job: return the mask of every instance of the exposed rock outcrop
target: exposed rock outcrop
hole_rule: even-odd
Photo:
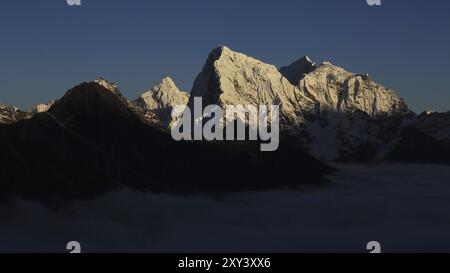
[[[25,118],[29,118],[31,114],[29,112],[23,111],[19,109],[16,107],[9,106],[4,104],[0,102],[0,124],[8,124],[16,122]]]
[[[55,102],[53,101],[50,102],[45,104],[41,104],[34,106],[31,112],[34,114],[38,113],[47,112],[50,108]]]

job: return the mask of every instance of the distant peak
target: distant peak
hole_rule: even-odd
[[[12,106],[5,104],[1,102],[0,103],[0,108],[3,108],[13,112],[17,112],[21,110],[20,109],[14,106]]]
[[[187,96],[187,93],[179,89],[172,78],[170,77],[164,77],[159,83],[154,86],[148,91],[141,94],[140,99],[147,101],[155,97],[163,97],[167,96],[170,97],[183,96]]]
[[[315,62],[308,56],[304,56],[300,58],[292,63],[291,65],[294,64],[302,63],[305,64],[310,64],[315,65]]]
[[[168,93],[166,92],[173,93],[184,92],[179,89],[174,80],[170,77],[165,77],[148,92],[163,92]]]
[[[280,71],[283,75],[283,76],[289,80],[291,84],[295,85],[299,85],[300,80],[304,78],[304,75],[312,72],[316,70],[317,68],[316,64],[307,56],[305,56],[295,61],[289,65],[280,69]]]
[[[314,66],[316,65],[314,61],[308,56],[304,56],[291,63],[290,66],[295,65],[314,65]]]
[[[163,78],[160,82],[159,85],[163,85],[171,87],[174,87],[178,89],[176,86],[175,82],[174,81],[171,77],[167,77]]]
[[[33,114],[38,113],[47,112],[50,108],[55,102],[56,101],[50,101],[50,102],[43,104],[39,104],[33,107],[31,111]]]
[[[238,51],[236,51],[227,46],[223,45],[218,45],[218,46],[214,48],[211,52],[209,56],[210,60],[216,60],[226,56],[235,56],[233,57],[239,56],[243,58],[248,57],[250,57],[246,54]]]
[[[119,90],[117,86],[113,83],[101,77],[98,77],[94,82],[107,89],[113,92],[117,92]]]
[[[340,73],[356,75],[357,74],[352,73],[341,67],[329,61],[324,61],[321,66],[318,67],[319,71],[321,69],[327,69],[337,72],[335,73]],[[361,76],[368,77],[368,75],[359,75]]]
[[[215,48],[219,49],[224,50],[230,50],[230,48],[225,45],[219,45]]]
[[[308,62],[310,63],[314,63],[309,56],[304,56],[303,59],[304,59]]]
[[[423,115],[428,116],[433,115],[437,113],[438,112],[433,110],[430,110],[426,111],[420,114],[421,115]]]
[[[217,46],[211,50],[211,52],[209,55],[209,60],[216,60],[220,58],[221,56],[226,55],[227,55],[233,52],[230,48],[224,45],[219,45]]]

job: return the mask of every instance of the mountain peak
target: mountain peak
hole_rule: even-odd
[[[105,79],[101,77],[98,77],[94,82],[109,90],[113,92],[118,92],[119,90],[117,86],[113,83],[112,82]]]
[[[174,81],[171,77],[165,77],[156,85],[149,91],[156,91],[175,92],[175,93],[179,92],[183,92],[177,86]]]
[[[439,112],[435,111],[436,110],[428,110],[423,112],[418,116],[428,116],[433,115]]]
[[[275,67],[275,66],[263,62],[259,60],[240,52],[234,50],[224,45],[219,45],[210,52],[208,59],[205,65],[206,67],[210,66],[214,66],[216,61],[220,60],[224,63],[240,63],[245,66],[246,64],[251,65],[251,63],[260,63],[264,65]],[[229,59],[225,61],[223,61],[224,59]]]
[[[282,75],[274,65],[265,63],[264,62],[241,53],[233,51],[226,47],[218,47],[211,52],[202,70],[197,77],[192,88],[189,106],[193,107],[193,97],[201,97],[203,101],[203,106],[214,104],[223,106],[230,105],[281,105],[281,120],[289,124],[299,124],[303,117],[301,113],[304,109],[310,106],[313,107],[312,102],[305,96]],[[304,107],[298,107],[301,102]]]
[[[304,75],[312,72],[316,70],[317,68],[316,64],[307,56],[304,56],[291,64],[280,69],[280,73],[294,85],[298,85],[300,81],[304,76]]]
[[[352,112],[356,110],[360,110],[373,117],[403,113],[407,112],[408,108],[403,99],[397,96],[394,91],[375,82],[366,74],[356,74],[348,71],[327,61],[325,62],[314,71],[306,75],[300,82],[299,87],[303,92],[307,93],[320,103],[323,110],[339,113],[348,112]]]
[[[219,59],[224,55],[228,55],[232,52],[234,52],[231,49],[226,46],[222,45],[218,45],[209,52],[207,63],[212,63],[215,61]]]
[[[120,91],[117,85],[112,82],[101,77],[99,77],[93,82],[91,82],[95,85],[100,86],[102,90],[103,89],[110,91],[111,93],[115,95],[115,97],[121,101],[123,105],[133,108],[133,106],[129,101]],[[95,88],[92,88],[92,90],[96,90],[97,92],[102,91]]]
[[[218,50],[225,51],[232,51],[228,46],[224,45],[219,45],[215,48]]]
[[[166,77],[148,91],[142,94],[133,104],[140,108],[144,112],[147,119],[158,122],[167,127],[172,121],[171,114],[172,108],[176,105],[186,105],[189,99],[189,95],[185,92],[180,90],[175,83],[170,77]]]
[[[135,110],[127,99],[123,96],[115,85],[102,78],[100,78],[94,81],[82,83],[67,91],[65,95],[51,106],[48,112],[54,116],[60,121],[67,125],[76,120],[82,124],[81,120],[95,120],[100,122],[108,123],[119,120],[127,120],[133,123],[142,120],[140,113]]]
[[[141,97],[144,98],[152,96],[175,96],[179,94],[180,93],[184,95],[187,95],[187,93],[179,89],[173,79],[169,77],[164,77],[159,83],[154,86],[148,91],[142,94]]]

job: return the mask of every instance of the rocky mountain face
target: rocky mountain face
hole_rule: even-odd
[[[217,104],[223,107],[227,105],[280,105],[280,115],[282,134],[287,140],[294,143],[317,158],[329,161],[339,160],[364,161],[389,159],[389,154],[405,135],[404,130],[415,121],[415,116],[408,108],[404,100],[396,95],[394,91],[377,83],[368,76],[349,72],[329,62],[325,62],[318,67],[309,57],[304,57],[278,71],[275,67],[241,53],[235,52],[224,46],[220,46],[211,52],[202,70],[195,80],[188,105],[193,108],[193,97],[202,97],[204,106],[211,104]],[[427,133],[431,133],[429,128]]]
[[[311,137],[311,142],[309,146],[311,153],[319,158],[327,160],[334,160],[351,156],[359,156],[367,153],[369,148],[376,150],[385,143],[394,132],[383,120],[408,114],[410,112],[405,102],[391,90],[374,82],[368,75],[360,75],[349,72],[326,61],[314,71],[306,75],[299,81],[298,86],[301,92],[313,99],[317,105],[313,115],[316,119],[307,121],[308,132]]]
[[[366,75],[359,75],[348,72],[330,63],[325,63],[318,68],[307,56],[280,70],[275,67],[240,53],[235,52],[226,47],[220,46],[212,51],[203,69],[195,81],[191,93],[190,107],[193,97],[202,97],[204,106],[209,104],[228,105],[266,105],[279,104],[283,134],[288,138],[319,159],[330,160],[336,160],[353,156],[358,158],[362,154],[367,154],[369,150],[376,150],[385,140],[384,126],[378,119],[387,116],[402,115],[410,112],[402,99],[396,96],[393,91],[376,83]]]
[[[41,104],[34,106],[30,112],[21,110],[16,107],[6,105],[0,102],[0,125],[3,124],[8,124],[16,122],[23,119],[29,118],[34,114],[38,113],[45,112],[51,107],[54,102],[50,102],[46,104]]]
[[[175,194],[199,194],[249,190],[273,189],[323,183],[324,175],[335,170],[315,158],[330,161],[370,162],[374,160],[450,164],[450,113],[425,113],[418,116],[408,110],[406,103],[391,90],[373,81],[369,76],[351,73],[326,61],[318,67],[307,57],[281,69],[220,45],[211,52],[201,72],[195,80],[190,97],[178,89],[173,80],[167,77],[133,103],[123,96],[116,85],[102,78],[76,86],[54,103],[38,106],[30,113],[0,103],[0,195],[13,193],[31,198],[42,199],[57,197],[88,198],[109,190],[123,187]],[[204,107],[210,104],[227,105],[280,105],[281,139],[278,151],[261,153],[259,142],[175,142],[166,131],[173,123],[169,113],[175,105],[186,104],[193,108],[193,97],[202,97]]]
[[[404,100],[396,95],[394,91],[376,83],[367,75],[358,75],[345,70],[328,62],[324,62],[319,68],[303,77],[297,84],[304,94],[312,97],[319,106],[321,111],[334,113],[351,112],[358,110],[362,111],[373,117],[377,117],[387,115],[403,114],[408,112],[408,108]]]
[[[166,77],[160,82],[148,91],[142,94],[138,99],[133,102],[133,104],[141,108],[145,112],[145,116],[149,119],[161,123],[165,127],[170,127],[175,120],[172,119],[171,113],[174,106],[179,105],[187,105],[189,98],[188,93],[181,91],[170,77]]]
[[[68,198],[89,198],[113,189],[126,187],[139,190],[177,194],[203,194],[294,187],[301,185],[320,185],[325,181],[324,175],[335,170],[288,143],[283,143],[278,151],[270,153],[260,153],[258,143],[226,142],[227,143],[175,142],[168,133],[149,125],[146,121],[120,93],[117,87],[105,80],[98,80],[93,82],[83,83],[71,89],[48,110],[11,124],[0,126],[0,178],[0,196],[12,193],[33,199],[48,200],[61,197]],[[292,174],[293,169],[302,172],[301,177]]]
[[[224,109],[226,105],[280,105],[280,117],[281,123],[285,126],[299,126],[304,123],[304,118],[314,107],[314,101],[300,92],[298,88],[292,85],[278,70],[275,66],[267,64],[243,54],[235,52],[224,46],[220,46],[211,52],[201,72],[197,77],[192,88],[189,106],[193,108],[193,97],[201,97],[203,100],[203,106],[214,104],[222,106]]]
[[[30,113],[21,110],[15,107],[9,106],[4,104],[0,102],[0,125],[3,124],[8,124],[16,122],[22,119],[30,117]]]

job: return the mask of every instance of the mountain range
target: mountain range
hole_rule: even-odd
[[[327,174],[336,170],[323,162],[337,161],[366,162],[393,161],[444,164],[450,164],[450,113],[429,112],[418,115],[411,111],[404,100],[396,95],[394,91],[376,83],[368,74],[354,74],[329,62],[317,65],[308,57],[304,57],[281,69],[225,47],[220,45],[210,53],[190,92],[181,91],[171,78],[166,78],[132,102],[123,96],[116,85],[102,78],[73,87],[60,99],[34,107],[31,111],[23,111],[0,103],[0,178],[1,194],[17,194],[31,198],[44,199],[60,197],[87,198],[109,190],[124,187],[148,191],[181,194],[204,194],[325,184]],[[257,142],[174,142],[168,132],[175,121],[170,114],[175,104],[193,106],[193,97],[201,97],[204,105],[280,105],[281,137],[280,149],[271,153],[261,153]]]
[[[263,105],[279,104],[283,138],[296,145],[319,159],[327,161],[377,161],[394,159],[392,154],[398,144],[407,138],[423,139],[427,136],[432,137],[427,141],[438,142],[447,146],[450,139],[448,127],[448,114],[420,115],[419,117],[409,109],[404,100],[396,95],[394,91],[377,83],[366,74],[354,74],[327,61],[318,67],[309,57],[304,57],[279,70],[274,66],[255,59],[244,54],[235,52],[224,46],[219,46],[211,52],[202,70],[196,79],[191,92],[190,106],[192,106],[192,97],[203,97],[204,105],[217,104],[221,106],[242,104]],[[437,163],[450,162],[448,156],[443,160],[430,158],[417,158],[417,162],[432,162]],[[410,158],[397,154],[394,160],[410,160]],[[429,152],[440,154],[442,150]]]
[[[326,181],[324,175],[336,170],[304,152],[294,145],[285,142],[275,153],[260,153],[258,143],[234,142],[209,143],[203,142],[174,142],[166,130],[148,120],[146,113],[124,98],[115,85],[103,79],[91,82],[81,84],[69,90],[62,98],[55,101],[47,111],[33,114],[19,120],[8,119],[8,124],[0,125],[0,190],[0,196],[13,194],[32,199],[44,200],[80,198],[90,198],[111,190],[123,188],[130,188],[135,190],[184,195],[201,194],[220,194],[232,192],[296,187],[304,185],[323,185]],[[296,170],[300,173],[298,179],[292,179],[292,170]],[[18,110],[9,110],[8,115]]]

